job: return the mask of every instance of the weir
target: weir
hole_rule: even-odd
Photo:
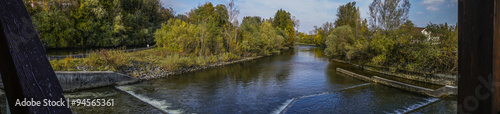
[[[155,108],[161,111],[165,114],[179,114],[184,113],[180,110],[171,110],[167,108],[171,107],[170,104],[163,100],[158,100],[137,94],[138,93],[134,93],[131,89],[133,88],[130,86],[115,86],[115,88],[132,96],[138,100],[143,102],[149,105],[150,106]]]
[[[366,84],[362,84],[358,85],[345,88],[341,89],[335,91],[325,92],[314,94],[302,96],[287,100],[279,109],[273,112],[275,114],[284,114],[289,107],[293,105],[296,101],[302,98],[311,97],[321,95],[332,93],[336,92],[343,91],[356,88],[361,87],[367,86],[371,84],[372,83],[364,83]]]
[[[420,93],[426,95],[434,97],[440,97],[448,95],[457,95],[457,87],[450,86],[446,86],[436,89],[431,89],[417,86],[400,82],[383,78],[375,76],[369,77],[361,75],[345,70],[341,68],[337,68],[337,71],[348,75],[361,80],[365,81],[378,83],[392,87],[398,88],[401,89],[412,92]]]
[[[427,99],[425,100],[427,101],[415,104],[412,105],[403,110],[396,110],[393,112],[386,112],[389,113],[394,113],[398,114],[409,113],[416,110],[420,109],[433,103],[437,102],[441,100],[440,98],[431,98]]]

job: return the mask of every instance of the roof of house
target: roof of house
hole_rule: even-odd
[[[426,29],[427,28],[421,27],[415,27],[413,28],[419,30],[417,31],[422,31]]]

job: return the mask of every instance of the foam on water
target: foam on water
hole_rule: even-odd
[[[324,92],[308,95],[306,95],[290,99],[286,101],[276,110],[271,113],[274,114],[278,114],[286,112],[286,111],[289,107],[293,105],[294,102],[302,98],[310,97],[315,96],[327,94],[335,92],[340,91],[351,89],[364,86],[371,84],[372,83],[364,83],[366,84],[362,84],[358,85],[345,88],[340,89],[335,91],[329,92]]]
[[[291,103],[297,99],[298,98],[292,98],[294,99],[290,99],[286,101],[276,110],[271,113],[274,114],[279,114],[284,111],[285,111],[285,110]]]
[[[398,114],[407,113],[421,108],[428,105],[438,101],[442,99],[436,98],[427,98],[426,101],[417,103],[418,104],[414,104],[407,107],[405,107],[405,109],[396,110],[393,112],[392,113],[394,114]],[[385,113],[389,113],[391,112],[387,112]]]
[[[131,95],[140,100],[153,106],[158,109],[159,109],[165,113],[176,114],[180,114],[184,112],[181,110],[176,110],[168,109],[171,107],[171,103],[169,103],[164,100],[159,100],[151,98],[141,95],[137,94],[132,91],[133,89],[133,87],[131,86],[114,86],[118,89]]]

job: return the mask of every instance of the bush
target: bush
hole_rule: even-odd
[[[227,52],[225,53],[224,53],[219,56],[219,60],[222,61],[226,61],[235,60],[240,58],[241,57],[232,53]]]
[[[117,68],[129,65],[130,61],[125,53],[121,51],[117,50],[99,50],[101,51],[96,51],[92,52],[84,59],[83,63],[89,68],[91,68],[88,70],[114,70]]]

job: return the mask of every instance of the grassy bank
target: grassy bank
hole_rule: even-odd
[[[161,48],[154,48],[152,49],[127,53],[117,50],[101,50],[92,52],[85,58],[73,58],[69,57],[64,59],[56,60],[51,60],[50,63],[55,71],[115,71],[130,75],[140,79],[157,77],[162,75],[173,74],[168,72],[184,72],[188,70],[198,69],[225,63],[245,59],[254,58],[256,57],[242,57],[236,54],[230,53],[224,53],[216,55],[204,56],[198,56],[186,55],[182,53],[169,51],[169,50]],[[154,77],[148,76],[149,75],[154,75]]]

